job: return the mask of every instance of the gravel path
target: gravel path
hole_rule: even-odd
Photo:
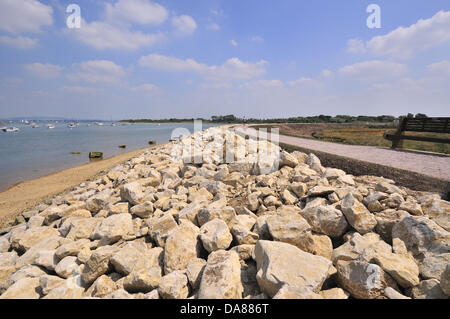
[[[319,141],[288,136],[280,135],[279,142],[292,145],[342,156],[359,160],[407,170],[450,181],[450,156],[405,150],[395,150],[388,148],[372,146],[363,146],[349,145]],[[237,130],[245,134],[256,136],[256,130],[251,128],[246,128],[238,127]],[[266,137],[262,133],[260,137]]]

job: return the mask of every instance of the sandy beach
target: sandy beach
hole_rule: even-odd
[[[35,179],[19,183],[1,192],[0,193],[0,228],[2,228],[19,214],[24,211],[31,208],[40,203],[44,202],[58,194],[67,190],[85,181],[93,178],[102,171],[107,170],[138,155],[149,148],[144,148],[138,150],[132,151],[98,161],[63,170]]]

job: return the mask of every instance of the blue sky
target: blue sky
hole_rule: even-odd
[[[419,112],[434,116],[450,116],[450,4],[448,0],[421,1],[417,0],[378,1],[286,0],[279,1],[255,0],[197,0],[193,1],[177,0],[152,1],[148,0],[72,0],[68,1],[0,0],[0,118],[19,116],[51,116],[113,119],[136,118],[207,117],[232,113],[238,116],[265,118],[326,114],[377,115],[386,114],[399,115]],[[82,21],[80,29],[68,29],[66,7],[72,3],[80,5]],[[381,7],[381,29],[367,28],[367,6],[373,3]]]

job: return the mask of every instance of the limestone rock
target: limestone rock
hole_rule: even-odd
[[[19,280],[9,287],[0,297],[0,299],[40,299],[40,278],[24,278]]]
[[[292,245],[285,243],[260,240],[256,244],[254,253],[258,268],[257,279],[259,285],[262,291],[271,297],[273,297],[285,283],[295,288],[307,288],[314,292],[318,292],[322,286],[323,282],[327,279],[331,265],[330,261],[322,257],[313,255],[303,251]]]
[[[171,233],[167,239],[164,251],[164,272],[167,274],[176,270],[185,270],[190,259],[195,258],[198,256],[199,243],[197,239],[199,233],[199,229],[193,225],[182,224]]]
[[[81,277],[84,283],[89,284],[93,283],[98,277],[106,273],[110,267],[110,258],[120,249],[112,246],[104,246],[98,248],[94,251],[92,255],[86,263],[82,273]]]
[[[110,244],[116,242],[127,235],[128,233],[132,232],[133,228],[132,218],[130,214],[127,213],[123,214],[119,214],[110,216],[104,219],[97,230],[90,236],[94,239],[99,239],[106,244]]]
[[[4,237],[0,237],[0,253],[6,252],[8,251],[10,247],[10,243],[8,239],[7,238],[3,236]]]
[[[410,216],[407,212],[401,210],[387,209],[376,214],[375,217],[377,224],[375,230],[387,243],[392,242],[392,229],[396,223],[398,223],[402,218]]]
[[[307,288],[301,287],[292,287],[287,284],[285,284],[277,293],[273,298],[274,299],[325,299],[319,294],[318,294]]]
[[[239,245],[250,244],[255,244],[256,242],[259,238],[258,234],[257,234],[238,224],[239,225],[234,225],[231,230],[234,238]]]
[[[84,248],[90,248],[91,244],[91,241],[87,239],[83,239],[75,241],[71,241],[66,244],[61,245],[56,251],[56,256],[61,259],[62,259],[68,256],[77,256],[80,251]]]
[[[442,275],[446,269],[447,265],[450,265],[450,253],[443,254],[428,255],[419,263],[420,272],[421,276],[426,279],[435,279],[440,280]]]
[[[197,290],[199,287],[203,272],[206,265],[206,261],[204,259],[198,258],[194,258],[189,261],[189,262],[187,266],[186,273],[189,283],[192,288],[192,289]]]
[[[97,229],[102,222],[103,218],[77,218],[70,221],[68,227],[69,229],[66,238],[76,241],[80,239],[86,239],[90,238],[91,234]],[[61,233],[61,227],[60,230]]]
[[[446,268],[442,274],[440,280],[440,282],[441,288],[446,295],[450,297],[450,265],[448,264],[447,264]]]
[[[49,275],[45,275],[39,278],[41,290],[43,295],[47,295],[51,290],[63,284],[64,280],[64,279],[61,278],[56,276]]]
[[[126,276],[123,284],[126,291],[134,293],[139,292],[147,293],[154,289],[158,287],[161,279],[161,271],[160,267],[152,267],[152,268],[141,270],[137,270],[132,272],[127,276]]]
[[[47,269],[47,270],[51,271],[55,270],[55,268],[60,259],[55,255],[55,250],[40,250],[33,256],[32,263],[35,265],[40,266]]]
[[[377,222],[374,216],[369,212],[365,206],[355,199],[353,195],[349,193],[343,200],[341,206],[344,214],[349,224],[356,230],[361,234],[365,234],[372,231],[376,227]]]
[[[301,214],[306,220],[314,231],[333,237],[338,237],[344,234],[344,233],[348,227],[348,224],[346,219],[342,212],[330,206],[315,206],[302,211]]]
[[[154,210],[154,207],[152,202],[150,201],[146,201],[146,202],[134,206],[130,209],[130,213],[144,219],[149,217],[153,214]]]
[[[173,217],[170,213],[164,213],[156,214],[155,212],[155,216],[145,221],[149,228],[149,233],[152,238],[160,247],[164,247],[167,238],[170,234],[173,231],[177,228],[177,224]]]
[[[313,234],[314,247],[313,254],[316,255],[321,256],[329,260],[331,260],[333,251],[333,247],[331,239],[328,236],[320,234]]]
[[[287,189],[286,189],[282,192],[282,196],[283,200],[286,205],[293,205],[298,202],[298,198],[294,195]]]
[[[198,296],[199,299],[242,299],[243,287],[241,281],[241,269],[238,254],[233,251],[218,250],[210,254],[202,276]]]
[[[290,189],[296,196],[300,198],[306,195],[307,191],[307,186],[305,183],[295,182],[290,185]]]
[[[238,253],[240,260],[247,260],[251,258],[253,254],[255,246],[256,245],[250,244],[244,244],[240,245],[237,245],[230,249],[235,252]]]
[[[325,299],[348,299],[350,295],[349,293],[344,290],[340,288],[331,288],[333,289],[323,290],[318,293]]]
[[[131,273],[134,267],[137,262],[147,250],[147,245],[142,242],[129,242],[116,253],[112,256],[110,260],[116,271],[126,276]]]
[[[181,271],[174,271],[169,274],[161,278],[158,289],[159,296],[163,299],[186,299],[189,293],[188,284],[188,280],[185,274]]]
[[[336,190],[332,187],[324,186],[316,186],[314,187],[308,191],[308,196],[312,197],[321,196],[326,196],[334,192]]]
[[[111,193],[107,191],[103,191],[93,196],[86,201],[86,209],[90,211],[91,213],[96,214],[100,211],[107,208],[111,194]]]
[[[55,268],[55,272],[61,277],[64,278],[68,278],[72,275],[79,270],[79,266],[77,263],[77,257],[71,256],[67,256],[60,261]]]
[[[22,252],[26,251],[41,241],[47,238],[60,235],[59,234],[58,230],[50,227],[42,226],[44,227],[37,227],[26,230],[20,237],[16,239],[11,243],[12,247]]]
[[[280,152],[280,158],[279,165],[280,167],[287,166],[291,167],[293,168],[299,164],[297,159],[292,155],[285,151],[281,151],[283,152]]]
[[[200,235],[199,235],[205,249],[210,253],[217,250],[223,249],[227,249],[231,243],[233,238],[228,228],[227,224],[223,221],[216,218],[204,224],[200,229]]]
[[[412,216],[404,218],[396,224],[394,226],[392,230],[392,237],[401,239],[406,244],[408,251],[412,252],[414,256],[428,252],[442,253],[446,253],[450,251],[450,233],[436,224],[435,222],[423,216]]]
[[[384,291],[384,294],[387,298],[392,299],[410,299],[412,298],[403,295],[398,292],[394,289],[390,287],[386,287]]]
[[[422,207],[426,215],[436,223],[443,228],[448,231],[450,231],[450,202],[438,199],[431,201],[431,204],[427,203],[423,203]]]
[[[96,279],[96,280],[87,291],[86,294],[87,296],[94,297],[102,298],[112,293],[116,290],[116,285],[114,281],[109,277],[105,275],[103,275]]]
[[[132,182],[122,186],[120,189],[120,196],[122,201],[128,202],[132,205],[136,205],[139,204],[142,199],[144,195],[143,193],[141,184],[137,182]]]
[[[314,241],[312,237],[311,228],[307,221],[302,216],[295,214],[283,214],[281,215],[276,215],[268,217],[266,221],[269,232],[274,240],[291,244],[307,252],[314,252]]]
[[[447,295],[445,294],[440,285],[438,280],[434,279],[427,279],[429,280],[424,280],[420,282],[420,284],[412,288],[409,292],[413,299],[448,299]]]
[[[339,284],[353,296],[358,299],[372,299],[376,298],[382,294],[387,285],[384,276],[384,272],[378,265],[357,261],[345,261],[341,260],[337,262],[336,268],[338,272],[338,280]]]

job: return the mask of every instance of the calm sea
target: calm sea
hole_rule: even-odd
[[[175,128],[187,128],[192,134],[194,130],[194,124],[132,124],[112,126],[112,123],[104,122],[104,126],[98,126],[94,124],[88,127],[86,122],[77,127],[72,129],[67,128],[67,123],[54,124],[56,129],[48,130],[44,123],[40,123],[40,128],[33,128],[29,125],[23,125],[15,123],[11,124],[20,129],[18,133],[6,133],[0,130],[0,191],[19,182],[40,177],[59,170],[73,167],[90,162],[87,154],[91,151],[98,151],[103,152],[105,158],[149,146],[148,142],[153,139],[159,144],[168,142]],[[125,144],[127,149],[121,149],[117,146]],[[203,129],[210,127],[212,125],[203,124]],[[81,152],[81,155],[74,155],[70,152]]]

